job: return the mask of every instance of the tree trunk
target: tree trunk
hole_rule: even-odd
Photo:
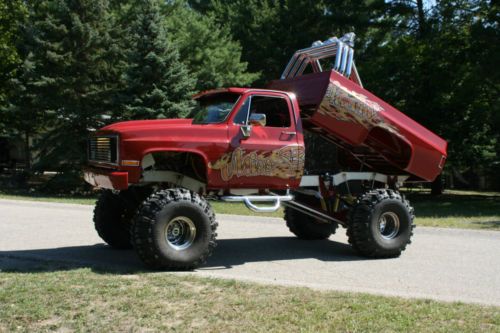
[[[423,0],[417,0],[417,7],[418,21],[419,37],[422,38],[425,36],[427,31],[426,22],[424,9]]]
[[[31,157],[30,136],[28,131],[25,131],[25,142],[24,140],[25,148],[25,171],[29,171],[31,168]]]
[[[444,187],[442,179],[442,175],[440,174],[431,184],[431,195],[439,195],[443,194]]]

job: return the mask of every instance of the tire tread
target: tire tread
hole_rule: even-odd
[[[355,251],[367,257],[378,258],[385,258],[398,257],[405,250],[407,245],[411,243],[411,238],[415,227],[414,220],[414,210],[408,201],[398,192],[391,190],[379,189],[369,191],[360,197],[356,205],[351,210],[349,216],[349,222],[347,230],[348,242],[351,244]],[[370,232],[370,224],[374,207],[383,201],[390,199],[400,201],[408,211],[410,216],[410,233],[408,238],[399,248],[390,250],[381,248],[377,245]]]
[[[313,221],[313,218],[294,209],[289,207],[285,207],[284,213],[284,217],[286,224],[290,231],[300,239],[309,240],[321,240],[329,238],[333,234],[335,233],[338,226],[336,223],[323,223],[321,224]]]
[[[155,269],[182,270],[191,270],[203,264],[212,253],[217,244],[216,241],[218,223],[215,219],[215,215],[209,203],[203,198],[197,194],[186,189],[178,188],[173,189],[166,189],[155,192],[150,197],[146,199],[133,219],[131,237],[131,241],[140,259],[149,267]],[[202,255],[196,260],[188,264],[181,264],[167,260],[160,256],[160,251],[153,240],[153,227],[156,222],[156,216],[159,212],[170,204],[176,202],[184,202],[192,203],[200,208],[208,218],[210,222],[211,234],[208,247]]]

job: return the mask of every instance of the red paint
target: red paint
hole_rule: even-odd
[[[447,142],[443,139],[371,93],[350,80],[333,71],[304,75],[293,79],[272,81],[269,88],[293,92],[296,94],[302,108],[307,109],[310,117],[307,122],[307,128],[318,127],[328,134],[353,147],[359,147],[366,148],[366,155],[377,153],[386,159],[377,164],[376,170],[383,173],[390,173],[395,167],[424,180],[432,181],[441,173],[443,165],[442,161],[447,155]],[[379,112],[381,120],[384,124],[395,129],[394,134],[374,128],[368,129],[357,123],[337,120],[322,114],[318,112],[319,106],[325,95],[328,85],[335,80],[348,89],[366,97],[368,101],[378,104],[384,110]],[[397,150],[398,146],[392,143],[393,139],[399,140],[399,145],[405,147],[406,150]],[[384,149],[394,150],[393,152],[384,154]]]
[[[330,80],[335,79],[348,88],[367,96],[369,100],[379,104],[385,109],[381,114],[384,121],[398,130],[401,143],[410,147],[408,164],[398,169],[426,180],[433,180],[440,172],[439,164],[446,153],[446,142],[408,117],[351,81],[333,72],[325,72],[302,76],[295,79],[272,82],[271,87],[296,93],[298,97],[288,92],[261,89],[233,88],[213,90],[200,93],[195,98],[207,95],[228,92],[239,94],[240,98],[234,107],[231,114],[224,122],[216,124],[193,124],[191,119],[145,120],[116,123],[105,127],[95,134],[103,134],[118,133],[120,142],[119,153],[120,160],[140,160],[149,153],[166,151],[177,152],[191,152],[199,155],[207,166],[239,147],[248,152],[255,151],[268,152],[290,145],[304,148],[304,139],[300,107],[309,112],[320,104]],[[234,117],[247,98],[252,95],[262,95],[286,98],[292,120],[289,128],[278,128],[253,126],[250,138],[244,140],[241,133],[241,125],[233,124]],[[307,128],[313,126],[321,128],[328,134],[353,146],[363,146],[376,151],[384,151],[384,145],[391,144],[391,138],[375,131],[369,131],[358,124],[339,121],[313,111],[312,117],[307,120]],[[222,179],[220,171],[207,167],[207,189],[249,188],[272,189],[297,188],[301,177],[294,177],[287,179],[265,176],[243,177],[234,177],[226,181]],[[108,166],[104,168],[85,169],[85,179],[92,185],[108,188],[125,189],[128,185],[140,182],[141,174],[141,167]],[[395,151],[385,158],[387,165],[394,169],[394,163],[391,159],[401,152]],[[377,167],[383,171],[385,163]],[[299,160],[297,168],[304,167]]]

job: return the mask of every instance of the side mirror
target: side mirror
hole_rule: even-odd
[[[240,130],[242,134],[242,140],[245,140],[249,138],[251,133],[252,127],[251,125],[242,125],[240,128]]]
[[[254,113],[250,115],[249,119],[249,123],[250,125],[261,126],[265,126],[266,124],[266,114]]]

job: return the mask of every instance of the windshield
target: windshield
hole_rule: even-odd
[[[223,122],[228,116],[233,108],[239,97],[239,94],[231,93],[218,93],[220,94],[208,95],[200,98],[196,100],[196,105],[192,112],[190,113],[189,118],[193,118],[193,124],[210,124]]]

